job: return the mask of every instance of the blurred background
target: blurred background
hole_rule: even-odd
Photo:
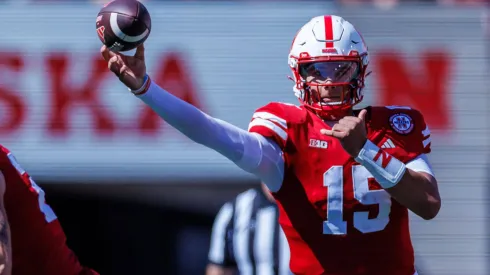
[[[0,141],[14,153],[19,161],[45,191],[47,201],[51,204],[66,232],[69,244],[78,254],[82,262],[103,274],[160,274],[183,275],[204,274],[213,219],[221,205],[246,189],[258,186],[258,181],[213,151],[195,144],[163,122],[130,94],[107,69],[99,54],[100,43],[95,31],[95,18],[104,1],[72,0],[0,0],[2,35],[0,47]],[[146,43],[148,69],[154,80],[173,93],[216,117],[246,129],[254,109],[271,101],[296,103],[288,76],[287,54],[296,31],[313,16],[324,14],[338,14],[353,23],[363,35],[370,49],[372,74],[368,79],[364,105],[409,105],[422,111],[433,133],[431,161],[439,180],[444,205],[436,220],[426,221],[412,216],[411,230],[418,260],[425,274],[490,274],[487,225],[490,219],[488,203],[489,111],[489,4],[482,0],[439,0],[399,1],[394,0],[294,1],[265,0],[255,1],[183,1],[143,0],[152,17],[152,33]]]

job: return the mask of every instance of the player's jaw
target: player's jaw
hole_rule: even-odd
[[[344,86],[334,86],[327,81],[327,82],[321,84],[317,86],[311,86],[310,91],[312,95],[313,100],[320,103],[322,105],[330,105],[330,106],[343,104],[349,100],[349,93],[348,89]],[[329,86],[323,86],[327,84]]]
[[[349,86],[345,85],[336,85],[328,81],[320,83],[316,82],[310,82],[307,88],[310,96],[310,107],[314,109],[323,119],[331,121],[336,121],[344,117],[352,114],[352,106],[350,105],[352,93]]]

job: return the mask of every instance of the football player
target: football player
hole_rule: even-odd
[[[12,274],[25,275],[35,274],[40,275],[98,275],[98,273],[81,265],[76,256],[67,246],[65,235],[55,214],[51,208],[45,201],[44,192],[18,163],[12,153],[6,148],[0,145],[0,178],[5,187],[3,198],[4,205],[10,227],[12,255]]]
[[[352,24],[338,16],[326,15],[313,18],[300,29],[292,44],[288,59],[294,82],[294,91],[300,102],[299,106],[274,102],[257,109],[246,131],[204,113],[161,88],[146,74],[143,45],[139,46],[134,56],[127,56],[109,51],[105,46],[100,50],[109,67],[130,90],[171,125],[196,142],[218,151],[244,170],[255,174],[269,187],[279,206],[279,221],[287,237],[291,251],[290,267],[294,274],[325,275],[415,275],[413,246],[410,238],[408,209],[426,220],[436,217],[441,204],[437,183],[427,157],[431,150],[430,132],[421,113],[409,107],[385,106],[353,110],[354,106],[362,101],[364,84],[369,62],[368,48],[361,35]]]

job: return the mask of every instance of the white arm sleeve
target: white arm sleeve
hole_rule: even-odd
[[[224,121],[211,117],[190,104],[176,97],[152,82],[147,92],[137,97],[149,106],[164,120],[189,138],[198,143],[208,147],[218,152],[232,161],[238,166],[244,170],[254,174],[266,184],[271,191],[277,191],[281,186],[284,174],[284,162],[281,149],[275,142],[255,133],[251,133]]]
[[[434,172],[433,172],[427,156],[425,154],[421,154],[406,164],[406,167],[416,172],[424,172],[431,175],[435,178],[435,176]]]

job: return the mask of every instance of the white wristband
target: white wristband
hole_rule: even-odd
[[[406,170],[405,164],[391,155],[387,153],[382,149],[381,149],[369,140],[367,140],[364,146],[359,153],[355,160],[365,167],[372,175],[381,186],[386,189],[394,186],[400,181],[404,174]]]
[[[145,75],[143,84],[140,88],[136,90],[132,90],[129,88],[127,89],[131,92],[136,95],[141,94],[148,86],[148,82],[150,79],[148,75]]]

